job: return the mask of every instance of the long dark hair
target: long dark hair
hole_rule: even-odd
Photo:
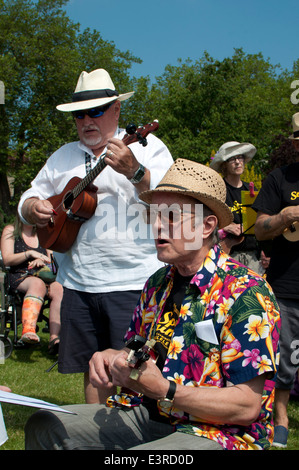
[[[20,218],[18,213],[17,213],[15,218],[14,225],[14,230],[12,236],[14,239],[21,238],[22,238],[23,226],[24,225]],[[36,232],[36,228],[37,227],[33,226],[33,234]]]
[[[276,168],[288,165],[297,161],[298,157],[298,153],[295,149],[293,145],[291,140],[282,135],[276,137],[275,141],[278,147],[272,151],[269,155],[269,160],[267,168],[267,174]]]

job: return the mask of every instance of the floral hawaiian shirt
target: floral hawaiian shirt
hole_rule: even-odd
[[[179,319],[175,327],[162,373],[168,379],[187,386],[199,387],[204,386],[219,387],[246,382],[261,374],[270,373],[265,383],[261,411],[257,421],[248,426],[215,425],[201,420],[173,407],[171,411],[159,409],[161,416],[168,416],[170,421],[178,431],[208,438],[220,443],[225,449],[264,449],[269,447],[273,439],[272,409],[274,397],[274,377],[278,360],[278,343],[280,316],[279,309],[271,288],[265,280],[224,253],[217,244],[209,252],[202,266],[191,280],[180,309]],[[152,338],[173,284],[174,273],[177,269],[173,266],[165,266],[149,278],[143,290],[139,303],[136,307],[126,339],[136,334],[148,339]],[[124,403],[124,397],[115,395],[112,400]],[[130,396],[125,399],[126,405],[130,405]]]

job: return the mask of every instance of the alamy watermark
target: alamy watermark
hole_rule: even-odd
[[[299,366],[299,340],[294,340],[291,344],[291,349],[293,349],[293,353],[291,355],[291,363],[296,366]]]
[[[0,80],[0,105],[3,104],[5,104],[5,87],[4,82]]]
[[[97,238],[103,239],[134,240],[141,240],[162,239],[167,241],[169,239],[175,240],[179,239],[184,241],[186,250],[197,250],[202,247],[203,204],[196,204],[194,207],[187,203],[182,205],[175,203],[168,205],[164,203],[160,204],[152,204],[147,207],[141,203],[134,203],[127,206],[123,199],[119,196],[117,206],[102,201],[97,208],[97,221],[95,229]]]
[[[299,80],[294,80],[291,84],[291,89],[295,89],[295,91],[291,94],[291,98],[290,99],[293,105],[294,103],[295,105],[299,103]]]

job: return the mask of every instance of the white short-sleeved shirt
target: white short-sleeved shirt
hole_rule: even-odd
[[[161,263],[157,259],[156,251],[151,229],[144,221],[144,204],[138,198],[137,192],[133,184],[123,175],[116,172],[107,165],[92,183],[98,187],[98,204],[94,215],[87,221],[82,224],[75,242],[67,253],[56,255],[59,264],[58,281],[65,287],[86,292],[109,292],[142,289],[145,282],[151,274],[161,267]],[[19,205],[20,216],[23,203],[27,198],[34,197],[44,199],[62,192],[71,178],[76,176],[82,178],[86,176],[85,153],[92,155],[91,162],[92,169],[97,164],[98,160],[87,147],[80,142],[73,142],[63,146],[50,156],[46,163],[31,184],[31,188],[22,195]],[[171,155],[166,146],[155,135],[151,134],[147,137],[148,145],[144,147],[137,142],[129,145],[138,161],[150,170],[151,176],[150,187],[155,188],[173,162]],[[125,134],[124,129],[118,129],[115,136],[122,139]]]

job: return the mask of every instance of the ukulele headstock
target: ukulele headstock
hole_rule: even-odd
[[[155,131],[159,128],[159,124],[157,120],[154,121],[144,126],[140,126],[137,128],[135,124],[130,124],[126,127],[126,131],[127,133],[124,137],[123,141],[124,141],[126,145],[130,144],[137,141],[138,142],[144,146],[146,146],[147,142],[146,138],[148,134]]]

